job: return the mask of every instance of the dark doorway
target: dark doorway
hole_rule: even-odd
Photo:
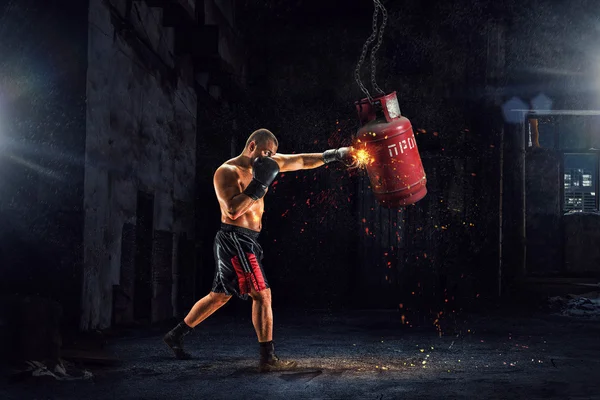
[[[151,264],[153,231],[154,195],[138,191],[137,198],[136,244],[135,265],[134,316],[135,320],[149,321],[151,316],[152,284]]]
[[[194,241],[189,239],[186,233],[182,233],[179,238],[177,260],[178,258],[178,284],[177,309],[176,311],[178,316],[186,312],[192,307],[196,300],[195,292],[196,268],[194,249]]]

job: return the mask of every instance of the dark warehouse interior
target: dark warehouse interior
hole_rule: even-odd
[[[600,3],[592,0],[447,0],[88,0],[0,0],[0,398],[5,399],[214,399],[245,398],[392,399],[599,399],[600,311]],[[225,272],[218,237],[253,237],[224,230],[223,223],[257,232],[260,252],[238,249],[230,271],[235,287],[231,300],[220,303],[211,295],[232,295],[215,287]],[[265,158],[277,161],[277,173],[262,183],[252,151],[250,133],[266,128],[277,137],[276,152]],[[191,359],[177,359],[162,338],[181,327]],[[266,341],[283,360],[295,360],[298,366],[264,373]],[[202,301],[213,301],[215,313],[195,326],[188,321]],[[270,310],[272,289],[273,335],[263,341],[260,306]],[[219,184],[250,206],[234,216]],[[250,255],[247,296],[236,257]],[[217,177],[222,169],[238,171],[235,184],[225,185]],[[258,181],[269,193],[248,194]],[[428,193],[422,198],[401,194],[422,189]],[[380,96],[395,93],[397,99],[385,103]],[[380,178],[393,170],[396,178]]]

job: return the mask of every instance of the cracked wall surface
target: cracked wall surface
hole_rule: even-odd
[[[87,89],[86,160],[84,206],[85,217],[84,238],[84,272],[81,329],[105,328],[112,324],[113,285],[120,285],[121,237],[124,224],[136,224],[138,191],[154,196],[153,230],[192,233],[192,222],[174,211],[175,204],[192,204],[195,169],[196,123],[196,95],[186,76],[191,67],[185,59],[174,56],[174,34],[171,28],[162,27],[162,9],[147,7],[146,3],[140,2],[90,0],[89,23]]]

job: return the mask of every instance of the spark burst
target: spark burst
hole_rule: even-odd
[[[366,167],[366,166],[371,164],[374,162],[374,158],[370,155],[366,148],[362,148],[358,149],[353,152],[353,156],[356,160],[358,164],[358,167]]]

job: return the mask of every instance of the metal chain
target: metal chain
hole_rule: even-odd
[[[360,70],[365,59],[370,44],[374,41],[377,36],[377,20],[379,9],[378,0],[374,0],[375,6],[372,22],[372,33],[367,39],[364,45],[357,65],[355,71],[354,75],[357,82],[361,90],[367,97],[370,103],[372,102],[372,98],[369,92],[362,82],[360,78]]]
[[[375,79],[376,67],[376,61],[375,54],[379,49],[382,43],[383,35],[384,31],[387,21],[388,16],[387,11],[380,0],[374,0],[375,6],[380,9],[382,14],[383,20],[379,30],[378,42],[373,48],[370,55],[371,59],[371,80],[372,86],[377,92],[381,94],[386,94],[377,84]]]

